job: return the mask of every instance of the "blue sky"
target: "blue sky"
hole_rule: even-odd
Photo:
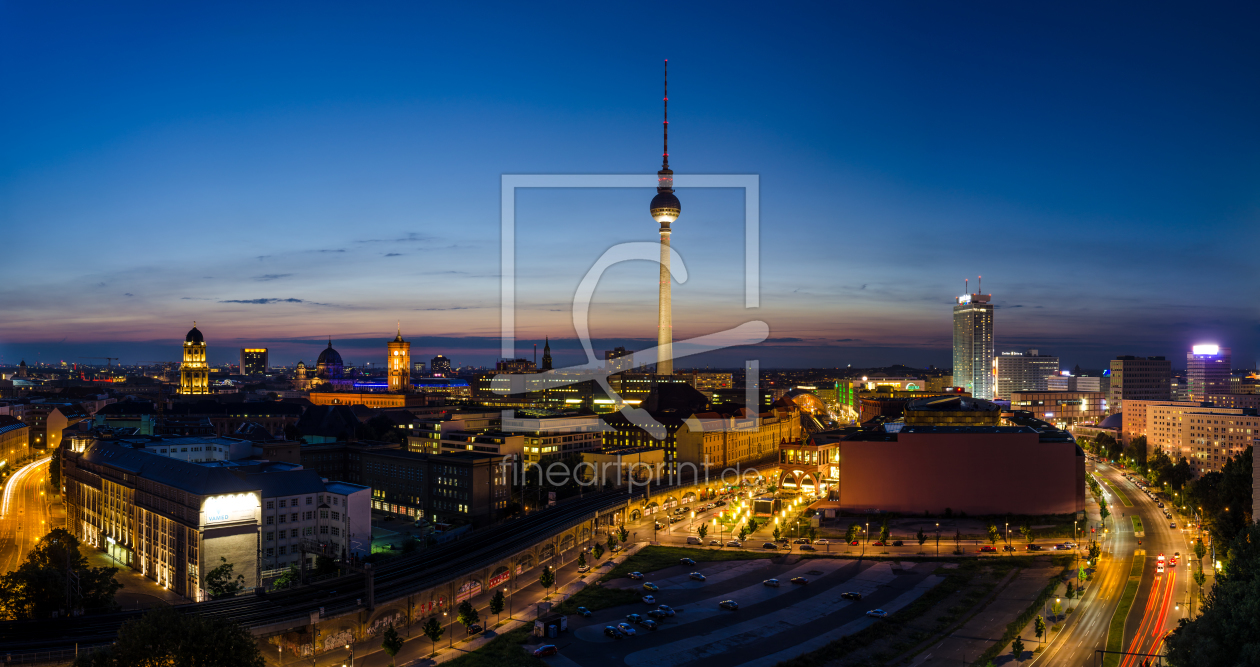
[[[1237,367],[1256,359],[1255,254],[1260,208],[1260,104],[1255,5],[1063,4],[1032,9],[973,2],[964,7],[902,3],[767,6],[760,4],[565,6],[299,3],[117,4],[0,2],[0,225],[6,239],[0,295],[0,362],[115,354],[127,361],[173,359],[192,319],[205,331],[214,361],[227,361],[242,345],[269,345],[276,363],[309,360],[328,335],[355,361],[373,361],[399,320],[420,357],[442,352],[462,363],[490,363],[497,356],[500,175],[507,173],[650,173],[659,168],[661,59],[671,62],[671,164],[678,173],[757,173],[761,180],[761,308],[742,308],[743,200],[736,190],[684,190],[674,241],[692,277],[674,291],[676,337],[699,336],[757,318],[770,324],[772,339],[756,349],[714,353],[700,363],[733,364],[751,356],[767,366],[949,364],[950,305],[966,276],[982,275],[997,304],[997,348],[1035,347],[1090,368],[1117,354],[1183,354],[1191,343],[1209,340],[1234,347]],[[549,334],[562,360],[576,360],[569,304],[575,285],[603,250],[620,242],[654,240],[647,190],[535,190],[518,195],[518,326],[521,354]],[[591,330],[602,340],[641,346],[655,334],[655,265],[642,263],[614,268],[597,291]]]

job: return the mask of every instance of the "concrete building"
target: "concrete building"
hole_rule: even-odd
[[[1023,352],[1003,352],[996,357],[997,371],[996,398],[1009,400],[1014,391],[1043,391],[1047,389],[1046,380],[1048,376],[1057,374],[1059,370],[1059,358],[1051,355],[1041,355],[1037,349],[1030,349]]]
[[[1209,395],[1230,393],[1231,363],[1231,349],[1207,343],[1203,345],[1195,345],[1187,355],[1187,380],[1189,400],[1201,402],[1208,400]]]
[[[973,293],[958,297],[953,310],[953,375],[955,383],[973,396],[983,399],[992,399],[994,395],[994,376],[993,305],[989,294]]]
[[[502,420],[502,410],[460,410],[450,409],[438,415],[418,419],[409,425],[406,441],[408,450],[417,453],[443,453],[443,441],[448,433],[476,433],[500,429]],[[452,448],[463,449],[454,446],[452,441]]]
[[[1047,377],[1044,391],[1098,392],[1105,393],[1102,384],[1102,378],[1096,377],[1058,374]]]
[[[1126,400],[1156,401],[1166,401],[1173,400],[1171,393],[1171,379],[1172,375],[1171,362],[1162,356],[1140,357],[1126,355],[1117,357],[1110,362],[1109,410],[1114,413],[1124,410]]]
[[[1067,514],[1080,515],[1085,509],[1085,455],[1068,433],[1051,429],[1039,431],[1029,426],[907,426],[898,433],[862,431],[839,441],[840,478],[834,492],[842,510],[852,512],[884,511],[913,515],[928,512],[936,514],[965,512],[969,515],[1032,515]]]
[[[665,473],[665,451],[663,447],[605,447],[581,453],[583,465],[578,473],[580,481],[599,489],[604,489],[628,486],[632,481],[641,487],[647,485],[650,481],[662,478]]]
[[[1253,446],[1260,431],[1260,416],[1252,409],[1223,408],[1191,402],[1134,402],[1130,404],[1134,410],[1126,409],[1124,423],[1126,436],[1146,435],[1148,444],[1148,454],[1161,449],[1175,461],[1185,457],[1197,474],[1220,470],[1227,459],[1241,454],[1246,447]],[[1144,412],[1144,424],[1139,428],[1136,424],[1130,427],[1130,418]]]
[[[55,450],[61,445],[62,431],[91,417],[79,403],[42,402],[24,405],[19,417],[30,426],[29,439],[32,450],[38,451]]]
[[[600,449],[605,445],[604,433],[609,430],[599,416],[591,415],[548,417],[517,416],[502,419],[502,433],[524,436],[524,454],[523,459],[526,463],[538,461],[544,457],[557,457]]]
[[[0,415],[0,458],[11,466],[16,461],[31,455],[33,452],[30,446],[30,426],[23,421],[9,415]]]
[[[1011,409],[1029,411],[1038,419],[1064,427],[1079,423],[1097,423],[1103,420],[1108,414],[1105,394],[1100,391],[1046,391],[1044,392],[1015,392],[1011,400]]]
[[[959,395],[940,397],[929,397],[912,400],[905,405],[903,418],[906,426],[998,426],[1001,421],[1001,407],[990,401]]]
[[[423,407],[430,405],[430,397],[425,394],[374,392],[336,391],[325,392],[321,391],[312,391],[309,396],[309,400],[316,405],[343,405],[347,406],[360,405],[381,409]]]
[[[264,470],[243,475],[245,483],[258,489],[262,499],[261,521],[262,525],[262,578],[267,579],[280,575],[286,568],[298,566],[305,552],[308,567],[314,566],[316,557],[322,555],[343,559],[363,557],[371,553],[371,489],[363,485],[337,481],[325,482],[315,470]]]
[[[691,414],[674,433],[674,443],[677,460],[680,465],[690,464],[702,472],[706,469],[719,472],[727,468],[744,467],[773,461],[777,455],[779,443],[801,439],[803,432],[800,411],[794,403],[785,400],[777,402],[765,410],[755,411],[742,407],[729,411],[708,411]],[[610,437],[610,442],[618,442],[623,436]]]
[[[268,348],[241,348],[239,355],[239,367],[241,375],[250,376],[259,376],[266,375],[269,369]]]

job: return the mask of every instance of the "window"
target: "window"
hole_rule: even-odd
[[[304,513],[304,519],[307,520],[311,520],[313,517],[313,512],[309,511],[308,511]]]
[[[339,535],[339,529],[336,527],[332,527],[331,529],[331,533],[334,537]]]
[[[292,513],[290,517],[290,521],[293,522],[298,522],[299,518],[299,514],[297,513]]]
[[[266,524],[269,525],[273,525],[274,523],[274,517],[272,516],[267,516],[266,519]]]
[[[313,498],[308,496],[307,498],[306,496],[306,505],[311,505],[312,503]]]
[[[332,520],[340,520],[340,516],[338,512],[332,512],[332,517],[331,515]]]
[[[287,547],[285,546],[280,546],[278,551],[279,555],[286,555]]]
[[[285,523],[286,521],[287,515],[283,514],[282,514],[280,515],[279,516],[279,523]]]
[[[281,508],[285,508],[286,506],[286,500],[282,499],[280,500],[279,501],[279,507]]]
[[[274,509],[274,501],[268,501],[266,505],[266,508],[270,510],[270,509]]]
[[[272,548],[267,548],[266,553],[268,557],[274,556],[274,549]]]
[[[298,533],[298,529],[295,528],[290,531],[290,537],[292,538],[296,538],[299,536]]]
[[[327,519],[328,517],[328,510],[324,509],[320,510],[320,518],[323,519]]]
[[[328,526],[320,526],[320,533],[323,534],[327,534],[328,532]]]
[[[274,532],[268,532],[266,535],[266,541],[273,541],[274,539]]]

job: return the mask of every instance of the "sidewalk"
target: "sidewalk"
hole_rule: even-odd
[[[124,610],[147,609],[164,604],[171,605],[187,604],[191,601],[186,599],[172,591],[164,588],[135,570],[117,562],[107,554],[89,546],[80,545],[80,552],[85,558],[90,567],[108,567],[119,568],[114,578],[124,586],[115,594],[115,602]]]

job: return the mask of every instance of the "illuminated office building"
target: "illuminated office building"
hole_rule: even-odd
[[[958,297],[953,312],[953,382],[977,399],[994,399],[994,371],[993,308],[990,295],[977,292]]]
[[[1231,356],[1231,349],[1213,344],[1194,345],[1192,351],[1187,354],[1187,377],[1189,400],[1197,402],[1207,401],[1210,394],[1230,394]]]
[[[268,348],[242,348],[240,351],[240,363],[239,367],[241,375],[265,375],[269,367],[268,360]]]
[[[1009,400],[1014,391],[1044,391],[1048,389],[1047,377],[1058,373],[1059,358],[1048,355],[1040,355],[1039,350],[1031,349],[1024,352],[1004,352],[996,358],[997,381],[995,398]]]

